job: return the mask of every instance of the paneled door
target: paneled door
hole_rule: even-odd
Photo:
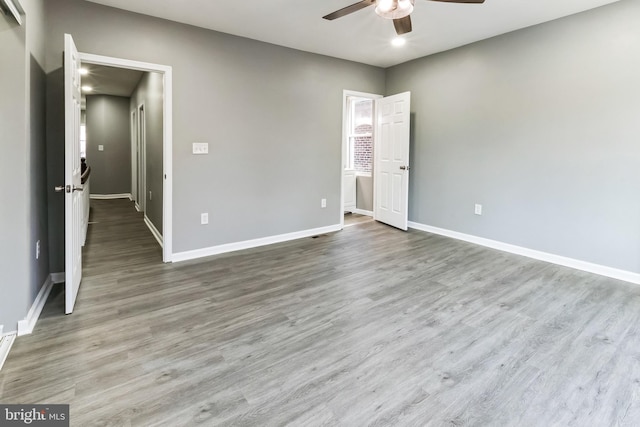
[[[73,312],[82,277],[82,221],[83,213],[81,175],[80,146],[81,85],[80,68],[80,62],[78,52],[71,35],[65,33],[64,40],[65,47],[64,56],[65,110],[65,185],[63,189],[65,200],[65,311],[67,315]]]
[[[375,199],[374,214],[376,220],[406,231],[408,227],[409,152],[410,130],[410,91],[376,100],[376,107],[375,164],[374,171],[375,175],[374,186]]]

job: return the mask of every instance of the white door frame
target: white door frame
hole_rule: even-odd
[[[343,90],[343,109],[342,132],[342,149],[340,169],[340,181],[341,185],[340,196],[340,206],[339,217],[340,228],[344,229],[344,168],[346,160],[346,156],[348,140],[348,121],[349,116],[348,101],[348,97],[356,97],[372,99],[373,100],[383,98],[383,95],[347,90]],[[375,101],[374,103],[372,113],[373,127],[372,131],[373,137],[373,149],[375,154],[376,117],[375,108]],[[372,183],[375,183],[375,175],[372,170]],[[375,190],[373,202],[375,207]],[[374,220],[375,218],[375,208],[374,210]]]
[[[172,246],[172,159],[172,136],[173,132],[172,111],[172,67],[170,66],[104,56],[80,52],[79,55],[81,62],[86,63],[138,70],[148,72],[155,72],[163,75],[164,94],[163,99],[163,174],[164,178],[163,185],[163,262],[172,262],[173,257]]]
[[[137,210],[139,210],[137,186],[137,143],[138,145],[137,138],[137,109],[132,109],[130,116],[130,131],[131,135],[130,139],[131,159],[131,194]]]
[[[147,155],[146,144],[146,110],[144,102],[138,105],[136,109],[137,115],[137,137],[136,141],[137,145],[137,182],[139,192],[142,196],[138,198],[139,211],[140,211],[146,214],[147,210],[146,211],[147,177],[147,168],[146,159]]]

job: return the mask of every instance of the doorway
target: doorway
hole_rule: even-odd
[[[341,173],[341,227],[362,223],[368,218],[373,218],[374,179],[373,168],[374,157],[375,111],[375,100],[383,97],[381,95],[345,90],[343,94],[343,135]]]
[[[408,229],[408,200],[410,160],[410,92],[384,97],[378,95],[344,90],[343,95],[343,133],[341,175],[341,202],[340,219],[341,229],[345,226],[344,212],[348,212],[370,216],[374,219],[405,231]],[[357,141],[366,139],[370,140],[370,150],[373,160],[370,170],[357,170],[358,164]],[[370,204],[365,207],[358,199],[370,195]],[[363,124],[368,130],[358,129]]]
[[[162,89],[162,145],[161,149],[162,159],[157,166],[161,171],[162,213],[162,235],[156,230],[150,228],[155,237],[161,245],[163,262],[172,262],[172,256],[172,106],[172,68],[168,66],[141,62],[86,53],[79,53],[80,63],[141,71],[158,75],[161,79]],[[146,108],[144,104],[140,104],[131,114],[131,134],[135,141],[132,140],[132,157],[135,145],[135,155],[131,161],[132,170],[131,183],[132,198],[137,202],[140,210],[144,212],[146,205],[146,175],[145,170],[147,166],[145,155],[146,123]],[[145,219],[148,227],[150,223]],[[154,197],[150,193],[148,197]]]

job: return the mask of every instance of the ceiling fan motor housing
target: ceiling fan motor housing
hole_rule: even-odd
[[[413,12],[414,6],[414,0],[376,0],[376,5],[375,12],[380,16],[387,19],[400,19],[405,17],[409,15]]]

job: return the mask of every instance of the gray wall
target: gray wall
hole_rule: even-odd
[[[356,176],[356,199],[357,209],[360,209],[368,211],[373,211],[373,178],[366,176]]]
[[[634,272],[640,272],[640,77],[640,0],[626,0],[608,6],[394,67],[387,72],[387,94],[412,91],[412,179],[410,189],[410,219],[417,222]],[[484,216],[474,216],[474,203],[483,203]]]
[[[6,332],[15,331],[19,320],[24,319],[37,294],[48,276],[46,167],[45,163],[44,130],[44,75],[43,2],[38,0],[23,0],[22,4],[25,10],[24,25],[20,27],[4,16],[0,15],[0,92],[0,107],[2,156],[0,156],[0,196],[4,202],[0,210],[0,292],[0,322]],[[35,246],[37,240],[41,240],[41,253],[39,259],[35,259]]]
[[[45,100],[46,88],[45,90],[46,79],[44,68],[32,54],[29,59],[30,72],[28,88],[30,92],[29,98],[30,102],[28,121],[29,160],[28,164],[29,202],[28,212],[29,226],[29,247],[27,256],[29,260],[29,292],[28,301],[30,307],[48,277],[49,273],[48,211],[47,206],[48,200],[46,159]],[[35,258],[35,245],[40,240],[40,254],[38,259]]]
[[[131,13],[78,0],[60,0],[47,3],[47,20],[48,126],[50,181],[56,181],[62,174],[62,119],[54,109],[62,103],[61,57],[64,32],[72,33],[80,51],[173,66],[173,197],[174,251],[178,252],[335,224],[339,222],[341,163],[342,95],[344,89],[375,93],[384,93],[384,70],[369,66],[307,53]],[[60,249],[63,207],[52,205],[50,228],[58,230],[51,248]],[[209,156],[191,155],[191,142],[209,142]],[[63,269],[63,259],[59,256],[51,263],[56,272]],[[200,226],[200,212],[208,212],[210,225]],[[320,209],[320,198],[327,198],[328,208]]]
[[[163,76],[158,73],[144,73],[131,98],[129,110],[136,111],[139,105],[144,104],[145,113],[146,143],[146,175],[145,214],[160,233],[162,233],[163,205]],[[152,198],[148,192],[152,193]]]
[[[131,193],[131,156],[129,107],[130,99],[124,97],[104,95],[92,95],[86,97],[87,160],[87,164],[91,167],[91,193],[103,195]],[[98,145],[103,145],[104,151],[98,151]]]

